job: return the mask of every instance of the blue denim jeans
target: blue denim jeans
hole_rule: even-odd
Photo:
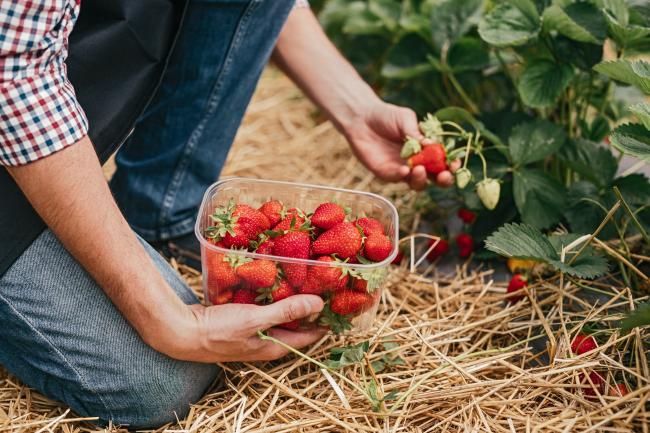
[[[118,204],[133,229],[148,241],[163,240],[190,233],[204,192],[218,177],[244,113],[263,69],[267,62],[281,28],[295,0],[191,0],[184,27],[178,39],[162,84],[149,108],[137,123],[133,134],[116,156],[117,170],[111,182],[111,187]]]
[[[184,416],[190,407],[213,383],[218,374],[217,366],[173,360],[147,346],[116,309],[101,289],[48,230],[35,241],[0,279],[0,364],[25,383],[54,399],[65,403],[80,415],[98,417],[100,421],[143,428],[154,427]],[[134,133],[117,157],[118,169],[111,183],[115,197],[133,227],[147,239],[162,239],[190,232],[201,197],[207,186],[217,178],[251,95],[294,0],[191,0],[185,22],[160,89],[148,110],[139,121]],[[183,301],[189,304],[199,302],[176,272],[143,241],[156,266]]]

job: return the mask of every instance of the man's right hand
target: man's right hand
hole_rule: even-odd
[[[228,304],[207,307],[196,305],[190,307],[192,314],[183,325],[186,336],[166,341],[166,347],[157,347],[156,341],[151,344],[159,350],[174,358],[191,361],[204,362],[253,361],[267,361],[277,359],[287,354],[288,350],[272,342],[260,340],[257,331],[268,331],[269,335],[295,348],[301,348],[317,341],[328,331],[323,328],[293,331],[272,327],[285,323],[306,318],[321,311],[323,307],[323,299],[314,295],[296,295],[270,305],[262,306],[242,304]]]

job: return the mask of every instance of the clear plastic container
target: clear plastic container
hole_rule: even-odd
[[[213,270],[215,261],[223,261],[224,256],[232,260],[271,260],[279,269],[288,266],[306,267],[308,272],[313,267],[338,267],[349,276],[348,283],[344,288],[328,291],[320,294],[327,303],[337,290],[358,290],[353,281],[364,279],[371,280],[372,290],[367,290],[371,298],[361,311],[344,317],[352,330],[362,330],[370,327],[375,317],[388,268],[398,253],[398,214],[393,204],[381,196],[372,193],[306,184],[242,178],[229,178],[213,184],[205,193],[195,227],[195,233],[201,244],[203,286],[206,302],[216,304],[231,302],[233,294],[239,287],[221,288],[217,277],[218,272]],[[227,205],[230,200],[258,208],[265,202],[273,199],[281,201],[287,208],[296,207],[309,213],[322,203],[334,201],[350,208],[349,220],[364,217],[372,217],[381,222],[385,233],[391,241],[392,249],[390,254],[384,261],[366,264],[341,262],[324,262],[313,259],[301,259],[254,253],[243,250],[237,250],[222,248],[207,240],[204,235],[206,229],[214,224],[210,217],[216,208]],[[323,321],[318,317],[313,317],[301,323],[299,327],[307,327]]]

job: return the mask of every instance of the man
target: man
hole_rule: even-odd
[[[87,122],[66,74],[67,40],[80,9],[79,0],[0,2],[0,161],[48,227],[16,258],[0,278],[0,363],[24,382],[56,400],[63,401],[81,415],[99,417],[100,421],[143,428],[156,426],[182,416],[216,379],[218,369],[213,362],[271,360],[287,354],[281,347],[259,341],[255,332],[320,311],[323,303],[317,296],[299,295],[265,307],[245,305],[201,306],[186,284],[151,247],[133,232],[158,245],[187,244],[202,193],[217,177],[261,71],[270,56],[330,118],[348,140],[357,157],[380,178],[391,181],[407,180],[416,189],[427,183],[423,167],[411,171],[398,157],[404,135],[420,136],[413,111],[381,102],[329,42],[305,2],[290,0],[191,0],[165,75],[157,93],[116,159],[118,168],[111,184],[119,209],[107,185],[87,133]],[[321,330],[292,332],[273,328],[268,332],[298,349],[322,337]]]

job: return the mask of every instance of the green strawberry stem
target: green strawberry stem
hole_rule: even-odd
[[[450,126],[458,130],[463,135],[467,135],[467,131],[461,126],[455,122],[451,121],[443,121],[442,120],[441,125],[445,125]]]
[[[467,168],[468,161],[471,149],[472,141],[474,135],[471,133],[470,133],[468,138],[467,143],[464,161],[463,164],[463,168]]]
[[[481,151],[476,151],[475,152],[480,158],[482,162],[483,172],[483,179],[487,179],[488,178],[487,173],[487,163]]]
[[[266,334],[262,331],[258,331],[258,335],[260,339],[272,342],[279,345],[293,353],[305,359],[323,369],[335,375],[359,392],[372,404],[374,404],[374,400],[368,395],[367,391],[345,376],[328,366],[307,355],[279,340]]]

